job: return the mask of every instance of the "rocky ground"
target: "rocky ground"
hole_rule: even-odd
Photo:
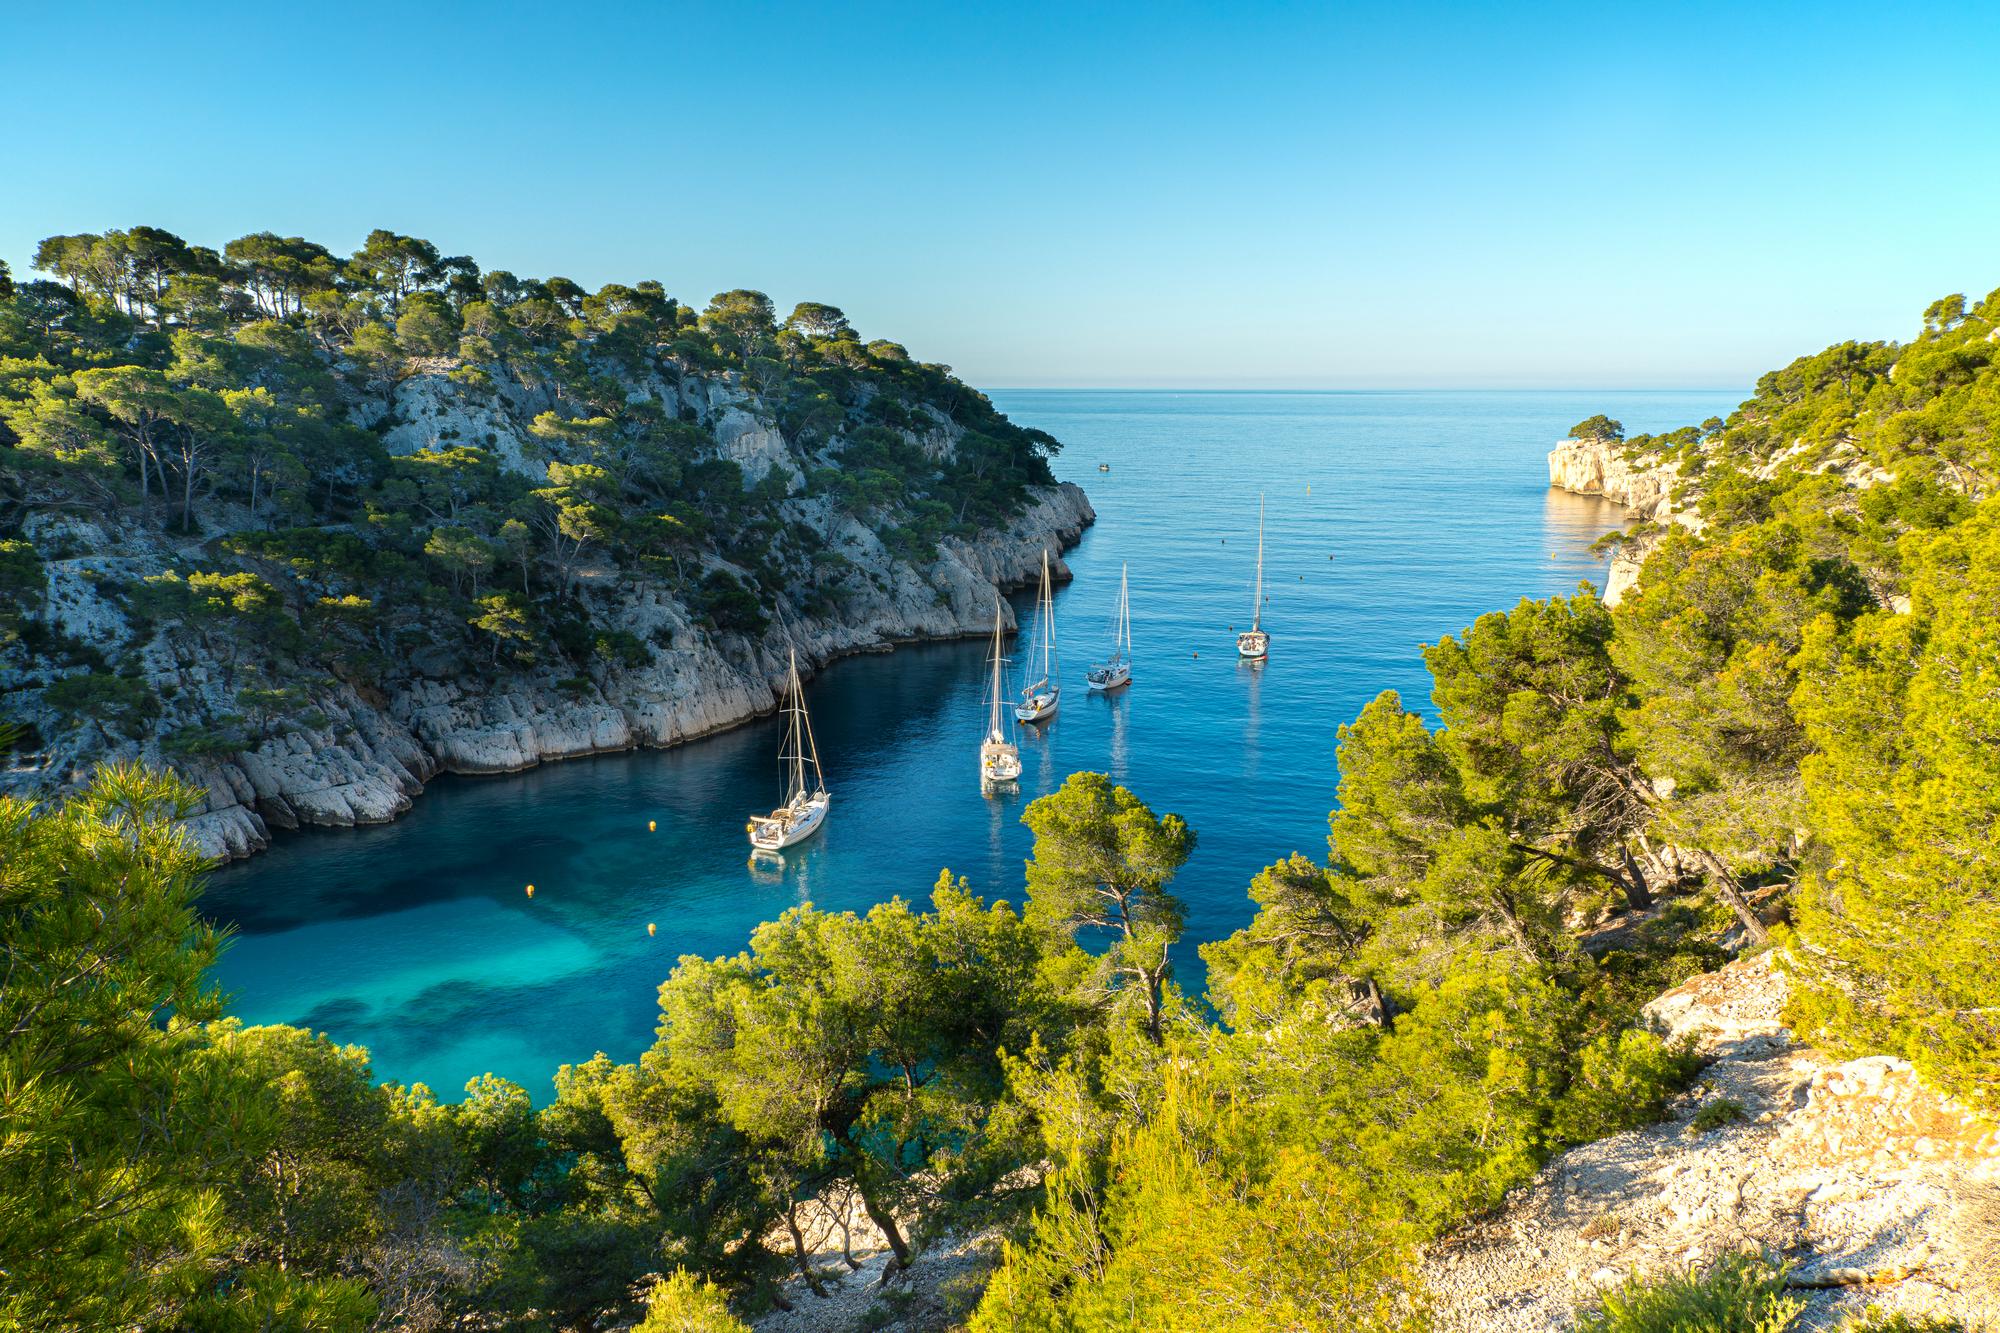
[[[783,1285],[790,1309],[773,1310],[751,1322],[757,1333],[937,1333],[960,1328],[981,1297],[989,1275],[1001,1256],[997,1231],[935,1236],[914,1251],[909,1268],[896,1267],[886,1236],[869,1220],[857,1193],[849,1189],[801,1204],[796,1219],[819,1289],[797,1275]],[[773,1252],[789,1254],[794,1248],[786,1227],[779,1226],[764,1239]],[[907,1232],[915,1217],[901,1219]]]
[[[771,1312],[752,1323],[757,1333],[931,1333],[958,1328],[977,1304],[999,1255],[999,1240],[995,1234],[983,1233],[972,1237],[942,1236],[914,1256],[911,1267],[885,1283],[881,1279],[891,1257],[886,1247],[859,1259],[860,1266],[849,1271],[844,1264],[830,1265],[823,1296],[813,1294],[800,1282],[792,1283],[787,1295],[795,1308]]]
[[[1759,1248],[1792,1264],[1788,1283],[1809,1306],[1801,1328],[1824,1329],[1872,1304],[1889,1311],[1956,1316],[1975,1329],[2000,1329],[2000,1131],[1922,1084],[1906,1062],[1883,1056],[1840,1062],[1798,1045],[1780,1022],[1786,980],[1769,953],[1694,979],[1648,1005],[1647,1020],[1665,1035],[1691,1037],[1710,1061],[1695,1087],[1675,1100],[1668,1120],[1575,1149],[1551,1161],[1534,1182],[1514,1192],[1499,1212],[1433,1248],[1423,1267],[1440,1333],[1523,1333],[1572,1328],[1577,1306],[1625,1278],[1705,1264],[1731,1249]]]

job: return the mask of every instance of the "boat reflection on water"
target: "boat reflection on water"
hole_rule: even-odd
[[[1009,829],[1018,819],[1014,801],[1008,798],[1019,795],[1018,783],[1007,783],[1002,789],[986,791],[988,820],[987,833],[989,858],[996,861],[1005,855],[1005,838]]]
[[[746,867],[749,879],[754,884],[767,887],[787,886],[793,899],[802,904],[813,900],[813,890],[821,878],[822,844],[816,843],[792,847],[783,852],[759,849],[749,856]]]
[[[1246,721],[1244,731],[1244,766],[1246,777],[1253,778],[1257,776],[1261,754],[1259,739],[1261,719],[1261,696],[1266,659],[1239,659],[1237,669],[1239,673],[1247,677],[1246,706]]]
[[[1119,785],[1128,785],[1130,766],[1130,746],[1128,732],[1128,711],[1129,693],[1124,690],[1115,693],[1095,692],[1090,696],[1099,706],[1109,710],[1110,726],[1108,744],[1108,775]]]

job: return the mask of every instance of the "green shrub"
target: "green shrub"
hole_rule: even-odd
[[[163,753],[176,758],[216,757],[237,752],[245,748],[245,738],[236,728],[214,729],[196,725],[178,728],[165,736],[159,744]]]
[[[1685,1044],[1669,1045],[1650,1033],[1635,1029],[1596,1037],[1580,1053],[1577,1073],[1551,1113],[1550,1134],[1554,1142],[1571,1144],[1587,1142],[1661,1119],[1667,1096],[1685,1085],[1700,1063]]]
[[[1872,1306],[1859,1315],[1844,1321],[1839,1327],[1840,1333],[1967,1333],[1967,1326],[1957,1319],[1910,1315],[1902,1312],[1886,1313]]]
[[[1713,1100],[1703,1105],[1689,1123],[1688,1132],[1695,1134],[1704,1133],[1746,1119],[1746,1113],[1742,1105],[1733,1099],[1724,1097]]]
[[[1704,1271],[1694,1271],[1650,1281],[1630,1279],[1617,1290],[1602,1295],[1600,1309],[1579,1311],[1578,1328],[1581,1333],[1786,1333],[1794,1327],[1805,1304],[1784,1292],[1785,1271],[1754,1252],[1725,1255]]]
[[[39,606],[45,594],[46,576],[41,558],[30,543],[17,540],[0,540],[0,617],[9,614],[3,609],[9,606],[31,609]]]
[[[621,630],[599,630],[593,639],[592,649],[595,656],[630,669],[644,667],[651,662],[651,653],[643,640],[629,631]]]
[[[684,1269],[677,1269],[671,1276],[655,1283],[648,1295],[646,1315],[632,1333],[747,1333],[746,1326],[731,1315],[719,1287]]]
[[[127,730],[156,716],[159,710],[158,701],[145,681],[130,677],[90,673],[67,677],[52,684],[44,691],[44,701],[71,723],[86,719],[96,720]]]
[[[761,601],[728,570],[716,569],[703,580],[699,590],[699,600],[703,611],[718,629],[738,632],[754,637],[762,634],[769,622]]]

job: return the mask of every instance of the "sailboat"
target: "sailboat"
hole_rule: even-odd
[[[1131,677],[1129,595],[1128,567],[1121,565],[1121,590],[1114,623],[1114,650],[1109,660],[1090,669],[1086,677],[1089,689],[1106,692],[1129,684]]]
[[[1270,638],[1269,634],[1261,629],[1261,609],[1263,601],[1264,521],[1264,498],[1260,493],[1259,524],[1259,540],[1256,573],[1255,598],[1252,628],[1238,635],[1238,650],[1241,658],[1247,660],[1262,660],[1267,657]]]
[[[980,770],[982,787],[1000,786],[1018,779],[1022,770],[1018,748],[1012,739],[1012,728],[1003,711],[1003,640],[1002,615],[996,594],[996,615],[993,635],[989,725],[980,749]]]
[[[803,698],[794,649],[791,654],[786,698],[787,729],[780,755],[781,767],[786,776],[785,800],[767,815],[753,816],[745,827],[751,844],[756,851],[774,852],[798,843],[813,834],[822,826],[830,805]],[[808,762],[813,772],[812,787],[808,788],[806,773]]]
[[[1047,550],[1042,555],[1042,575],[1036,614],[1041,662],[1039,675],[1021,689],[1022,702],[1014,707],[1015,718],[1025,722],[1042,721],[1054,715],[1059,707],[1060,687],[1056,682],[1057,665],[1052,591]],[[1024,676],[1034,670],[1035,652],[1033,647],[1024,659]]]

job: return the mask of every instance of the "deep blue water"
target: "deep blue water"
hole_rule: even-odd
[[[765,721],[673,750],[572,760],[511,777],[440,778],[395,825],[281,836],[270,852],[214,875],[205,907],[238,932],[216,971],[245,1021],[298,1023],[371,1048],[379,1077],[426,1082],[448,1096],[481,1071],[506,1075],[545,1100],[555,1067],[602,1051],[630,1060],[652,1040],[656,989],[680,955],[736,952],[758,923],[808,899],[826,909],[862,909],[895,895],[922,900],[944,866],[982,891],[1018,901],[1029,837],[1018,821],[1022,806],[1078,769],[1099,769],[1193,824],[1200,846],[1174,886],[1189,906],[1182,980],[1199,989],[1194,944],[1229,934],[1251,916],[1245,885],[1261,867],[1295,850],[1321,856],[1335,785],[1336,728],[1384,687],[1429,706],[1418,647],[1490,610],[1603,577],[1586,547],[1619,519],[1613,506],[1547,490],[1544,453],[1570,423],[1602,409],[1638,432],[1697,422],[1735,406],[1735,392],[1271,393],[1015,391],[994,394],[1004,411],[1065,441],[1057,472],[1086,486],[1100,519],[1069,558],[1077,579],[1057,595],[1065,702],[1056,721],[1024,738],[1020,794],[991,800],[978,792],[975,753],[984,722],[985,641],[909,648],[837,662],[807,689],[834,804],[826,830],[771,872],[748,867],[742,822],[776,796],[776,722]],[[1121,562],[1130,563],[1135,683],[1111,699],[1084,693],[1083,671],[1108,642]],[[1268,663],[1239,665],[1231,630],[1250,619],[1258,494],[1267,496]]]

